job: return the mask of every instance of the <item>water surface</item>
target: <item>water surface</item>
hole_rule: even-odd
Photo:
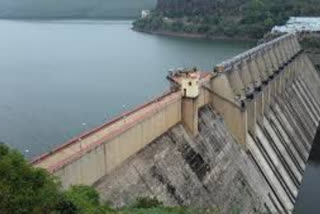
[[[320,214],[320,205],[319,201],[320,191],[320,129],[318,128],[317,134],[313,143],[313,146],[304,175],[303,180],[301,187],[299,191],[299,195],[296,203],[295,210],[294,214]]]
[[[131,21],[11,21],[1,20],[0,25],[0,129],[0,140],[5,142],[23,152],[28,158],[49,150],[83,131],[101,124],[123,111],[128,110],[158,94],[167,88],[167,82],[165,78],[168,69],[178,67],[197,66],[206,70],[212,70],[214,64],[242,52],[255,44],[254,43],[231,41],[216,41],[194,40],[151,35],[131,31]]]

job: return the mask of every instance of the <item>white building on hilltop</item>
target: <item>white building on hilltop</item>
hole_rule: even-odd
[[[141,16],[142,20],[143,18],[147,18],[150,14],[150,10],[142,10],[141,12]]]
[[[303,31],[320,31],[320,17],[290,17],[290,18],[285,25],[281,26],[276,26],[272,29],[272,33],[287,33]]]

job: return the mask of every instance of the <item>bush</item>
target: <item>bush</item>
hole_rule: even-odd
[[[21,214],[43,214],[50,213],[73,214],[96,214],[115,213],[109,207],[100,205],[99,199],[99,195],[94,188],[86,186],[73,186],[68,191],[63,192],[57,179],[46,171],[42,169],[32,167],[19,152],[11,149],[3,143],[0,143],[0,213]]]
[[[144,208],[148,208],[159,207],[163,205],[163,203],[162,203],[155,198],[151,198],[141,197],[139,199],[138,197],[134,205],[133,204],[133,208],[140,208],[138,209]]]
[[[308,48],[320,48],[320,39],[318,38],[313,37],[307,38],[308,37],[304,38],[301,42],[301,46],[302,44],[303,48],[307,49]]]
[[[74,211],[79,214],[92,214],[90,213],[98,214],[113,213],[117,213],[107,205],[102,205],[100,204],[100,200],[98,192],[92,187],[83,185],[75,185],[77,186],[72,186],[69,190],[65,192],[65,201],[71,205],[68,209],[72,208],[72,212],[71,213]]]
[[[63,192],[57,179],[44,170],[32,167],[18,151],[12,149],[0,142],[0,213],[9,214],[95,214],[184,214],[197,214],[187,208],[180,207],[172,208],[164,207],[162,203],[155,198],[138,198],[133,206],[129,207],[125,207],[119,210],[115,210],[106,204],[102,205],[97,191],[92,187],[81,185],[72,186],[70,189]]]
[[[25,214],[33,213],[37,214],[48,213],[55,211],[61,202],[62,195],[60,191],[59,183],[56,178],[50,175],[44,170],[38,168],[34,168],[26,161],[22,155],[15,150],[12,150],[1,142],[0,144],[0,207],[1,213],[8,213],[12,214],[17,213],[27,213]]]
[[[201,24],[203,25],[200,25],[198,29],[198,33],[208,33],[210,29],[210,26],[206,24]]]

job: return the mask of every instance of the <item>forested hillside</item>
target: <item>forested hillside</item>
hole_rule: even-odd
[[[195,34],[201,34],[210,37],[217,37],[221,36],[226,37],[251,38],[255,39],[260,38],[275,25],[279,25],[284,23],[288,20],[289,16],[320,16],[320,0],[158,0],[157,6],[152,15],[147,18],[139,20],[134,25],[137,30],[157,32],[171,32]]]
[[[26,18],[39,19],[48,18],[52,19],[61,18],[73,18],[77,19],[96,18],[138,18],[142,9],[150,9],[154,8],[156,4],[156,0],[0,0],[0,18]]]

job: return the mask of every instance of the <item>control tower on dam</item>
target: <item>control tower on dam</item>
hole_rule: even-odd
[[[292,213],[320,118],[320,79],[312,63],[299,44],[299,34],[286,34],[274,40],[256,47],[216,66],[212,72],[201,72],[195,68],[172,71],[167,77],[171,84],[170,90],[163,95],[93,130],[71,140],[52,151],[31,161],[34,166],[44,168],[60,178],[65,188],[77,184],[93,185],[101,194],[102,198],[111,202],[116,208],[129,203],[139,197],[155,197],[168,205],[191,205],[197,207],[218,207],[221,213],[231,213],[235,208],[245,213],[269,212],[274,213]]]

